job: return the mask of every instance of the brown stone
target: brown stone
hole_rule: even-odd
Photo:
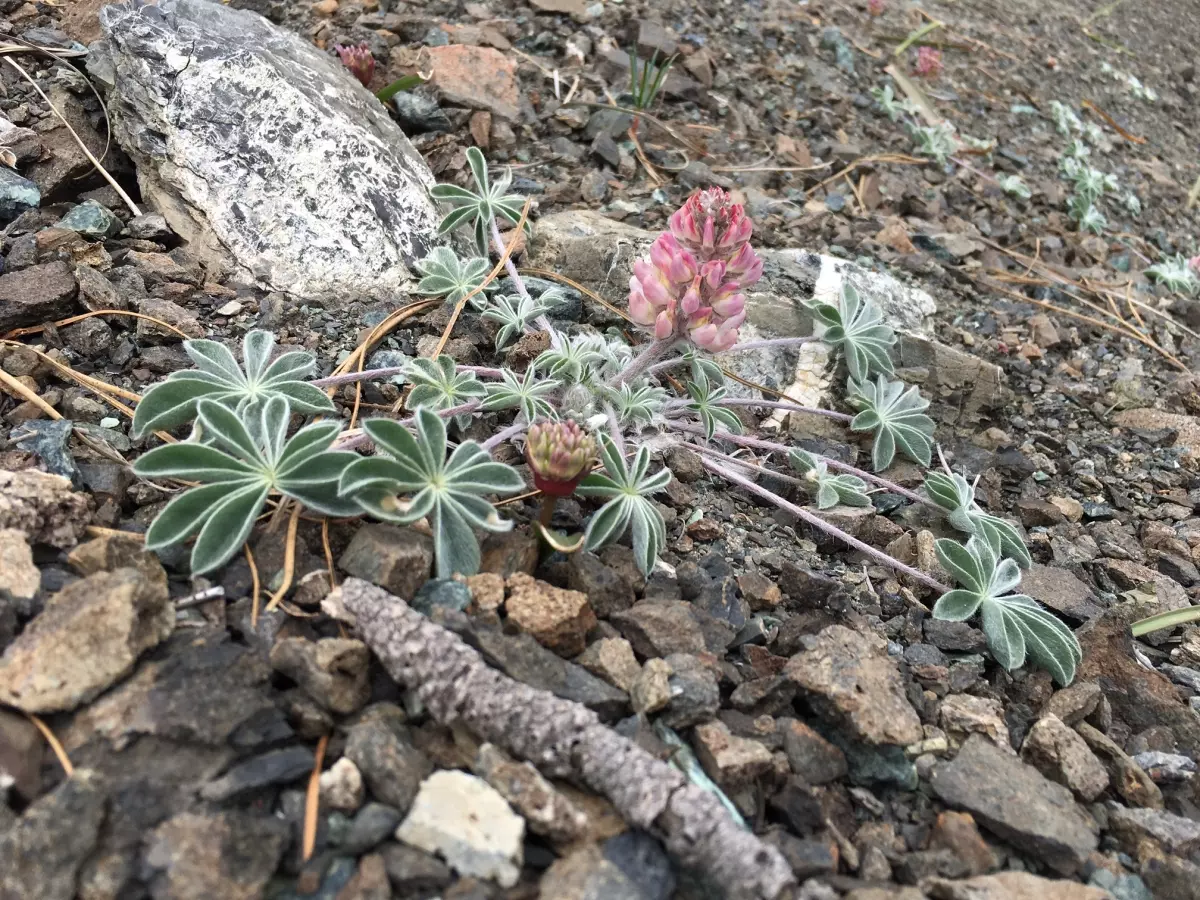
[[[590,672],[624,691],[630,691],[641,674],[641,667],[637,661],[630,643],[623,638],[603,638],[592,643],[574,662]]]
[[[1111,895],[1101,888],[1088,886],[1075,881],[1046,879],[1026,872],[1007,871],[959,881],[932,879],[921,884],[933,900],[1110,900]]]
[[[887,655],[887,640],[873,633],[860,633],[840,625],[833,625],[814,636],[804,636],[801,640],[804,650],[791,658],[784,674],[807,693],[812,704],[833,718],[841,720],[856,738],[874,744],[892,744],[905,745],[921,740],[923,733],[920,720],[905,694],[897,663]]]
[[[530,634],[542,645],[565,657],[576,656],[586,648],[586,633],[597,625],[597,620],[584,593],[555,587],[519,572],[509,577],[507,583],[509,595],[505,606],[508,620],[521,630]]]
[[[37,325],[70,315],[74,308],[74,301],[77,291],[77,283],[71,266],[65,262],[55,261],[0,275],[0,333],[28,325]]]
[[[164,640],[174,628],[175,612],[168,596],[165,583],[148,578],[136,569],[124,568],[113,572],[99,573],[71,584],[48,600],[45,610],[34,619],[0,658],[0,700],[32,714],[70,710],[94,698],[131,671],[140,654]]]
[[[697,726],[694,730],[694,743],[699,760],[708,774],[719,784],[726,787],[744,786],[771,769],[773,760],[772,754],[761,742],[733,735],[722,721],[714,721]]]
[[[1109,783],[1108,773],[1080,735],[1053,715],[1047,715],[1037,721],[1027,735],[1021,749],[1022,759],[1033,765],[1047,777],[1069,788],[1085,801],[1092,801],[1106,789]]]
[[[489,111],[495,115],[508,120],[516,120],[519,114],[520,92],[516,77],[516,63],[502,52],[491,48],[459,45],[425,48],[423,52],[427,59],[427,70],[432,71],[431,83],[450,104]]]
[[[984,874],[997,865],[997,856],[980,834],[973,817],[968,813],[946,811],[939,814],[930,835],[929,850],[945,849],[950,850],[967,865],[968,873],[972,875]]]

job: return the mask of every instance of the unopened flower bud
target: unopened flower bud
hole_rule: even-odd
[[[588,474],[596,453],[595,439],[574,421],[569,419],[561,422],[539,422],[532,425],[527,434],[525,453],[526,460],[532,472],[535,486],[544,493],[556,497],[568,496],[574,492],[580,480]]]

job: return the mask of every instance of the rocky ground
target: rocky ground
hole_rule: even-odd
[[[137,539],[169,495],[127,466],[150,443],[130,439],[124,406],[163,375],[187,366],[181,336],[237,341],[254,326],[318,354],[327,372],[407,296],[397,289],[304,295],[282,266],[252,266],[291,242],[205,244],[203,221],[181,217],[153,128],[131,141],[132,101],[104,66],[25,52],[0,68],[0,214],[4,227],[0,327],[0,767],[0,898],[506,898],[656,900],[718,896],[699,873],[673,864],[657,837],[628,826],[606,800],[519,763],[465,731],[438,726],[332,611],[331,586],[351,577],[377,584],[454,630],[505,675],[580,703],[664,759],[673,755],[654,723],[676,730],[755,832],[782,852],[807,898],[1138,900],[1200,895],[1200,813],[1193,774],[1200,749],[1200,631],[1192,625],[1131,640],[1129,622],[1197,600],[1200,556],[1200,301],[1151,285],[1141,272],[1164,256],[1196,254],[1194,58],[1200,19],[1186,0],[1131,3],[886,1],[876,17],[862,3],[569,0],[430,2],[235,0],[330,55],[335,44],[367,42],[377,62],[372,88],[417,70],[432,81],[399,99],[393,115],[440,181],[465,180],[465,148],[475,143],[534,200],[534,234],[519,263],[564,275],[618,303],[636,252],[695,187],[722,184],[745,200],[769,266],[750,319],[762,333],[805,334],[800,306],[841,258],[880,295],[902,332],[900,373],[930,396],[946,458],[973,477],[988,511],[1021,522],[1036,563],[1022,588],[1075,626],[1085,652],[1076,684],[1060,690],[1042,670],[1003,671],[974,627],[932,620],[929,597],[781,513],[706,477],[694,453],[669,453],[667,569],[642,578],[626,546],[540,561],[528,503],[508,506],[519,528],[485,543],[483,573],[464,582],[433,580],[431,540],[416,529],[358,522],[301,522],[290,597],[251,625],[252,598],[281,584],[285,560],[283,529],[260,528],[251,551],[208,579],[188,577],[185,552],[149,555]],[[935,111],[990,148],[933,165],[871,98],[890,65],[911,76],[916,53],[892,50],[932,16],[946,70],[918,84]],[[1090,162],[1118,179],[1103,235],[1081,235],[1067,216],[1054,99],[1096,126]],[[928,571],[941,525],[895,496],[864,512],[833,510],[842,528]],[[0,0],[0,33],[48,48],[77,49],[101,36],[92,0],[66,5]],[[632,48],[681,57],[634,145],[621,100]],[[747,422],[849,461],[868,455],[858,439],[821,421],[767,419],[768,410]],[[393,330],[376,359],[428,352],[448,319],[439,309]],[[463,364],[495,364],[489,325],[468,314],[447,347]],[[823,380],[793,384],[804,366],[786,357],[755,362],[748,373],[778,389],[825,392]],[[558,316],[562,328],[620,325],[609,311],[576,293]],[[306,787],[320,759],[315,845],[305,853]],[[359,407],[386,413],[402,388],[368,383]],[[124,188],[140,214],[94,171],[63,118]],[[556,522],[577,531],[590,509],[567,500]],[[28,713],[41,718],[74,768],[69,776]],[[108,91],[115,143],[84,71]],[[994,176],[1019,174],[1032,196],[1007,195]],[[505,360],[518,368],[541,349],[533,337]],[[888,477],[914,487],[922,473],[898,463]],[[412,249],[381,242],[371,260]],[[89,376],[126,392],[98,396]],[[1152,103],[1121,72],[1157,93]],[[349,418],[352,387],[337,396]]]

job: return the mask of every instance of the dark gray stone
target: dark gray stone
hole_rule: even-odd
[[[594,711],[604,720],[615,720],[627,710],[628,698],[626,693],[594,676],[582,667],[561,658],[541,645],[529,634],[507,635],[491,630],[480,630],[473,635],[474,641],[489,663],[511,677],[532,687],[549,691],[559,697],[581,703]]]
[[[407,812],[419,789],[421,781],[431,773],[433,766],[427,757],[413,744],[403,711],[390,704],[382,703],[366,708],[360,721],[348,730],[345,756],[357,765],[371,794],[377,799],[395,808],[402,814]]]
[[[568,588],[585,593],[593,610],[600,618],[607,618],[616,613],[629,609],[636,602],[632,585],[616,570],[607,565],[592,553],[582,551],[570,555],[568,565]]]
[[[1062,875],[1073,875],[1098,846],[1096,823],[1077,805],[1069,789],[1048,780],[1035,769],[982,735],[974,734],[965,742],[954,760],[938,764],[933,771],[931,782],[935,794],[949,806],[970,812],[979,823],[1002,839],[1038,858]]]
[[[632,882],[640,889],[640,896],[648,900],[668,900],[673,895],[676,884],[675,875],[663,846],[656,838],[641,830],[628,830],[604,842],[602,849],[604,858],[617,867]]]
[[[0,838],[0,897],[15,900],[72,900],[76,894],[76,875],[97,843],[105,812],[105,791],[97,773],[84,769],[77,769],[72,777],[64,781],[55,790],[36,801]]]
[[[359,856],[375,848],[390,836],[403,819],[402,815],[396,808],[377,802],[369,802],[357,812],[338,845],[339,850],[351,856]]]
[[[379,852],[383,859],[389,881],[399,897],[421,896],[439,892],[448,886],[452,879],[451,871],[442,861],[427,853],[404,844],[389,843],[380,848]]]
[[[241,798],[267,787],[287,785],[312,772],[313,755],[311,750],[301,745],[268,752],[239,763],[219,778],[206,784],[199,793],[206,800],[221,802]]]
[[[412,608],[425,615],[431,615],[434,608],[442,608],[463,611],[471,604],[471,593],[466,584],[452,579],[429,579],[417,592],[411,604]]]
[[[91,199],[77,205],[58,223],[58,227],[74,231],[84,236],[101,239],[118,234],[124,227],[120,219],[104,206]]]
[[[6,220],[14,218],[27,210],[39,207],[41,200],[41,193],[37,184],[25,178],[6,166],[0,166],[0,217]]]

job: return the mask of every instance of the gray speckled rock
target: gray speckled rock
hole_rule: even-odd
[[[425,255],[435,239],[438,214],[426,192],[434,178],[383,106],[332,57],[256,14],[205,0],[167,0],[154,7],[135,2],[107,6],[101,13],[102,39],[91,48],[87,67],[106,90],[114,137],[135,161],[144,196],[203,261],[216,264],[233,257],[238,277],[253,279],[266,289],[336,303],[355,297],[389,297],[408,280],[410,264]]]

